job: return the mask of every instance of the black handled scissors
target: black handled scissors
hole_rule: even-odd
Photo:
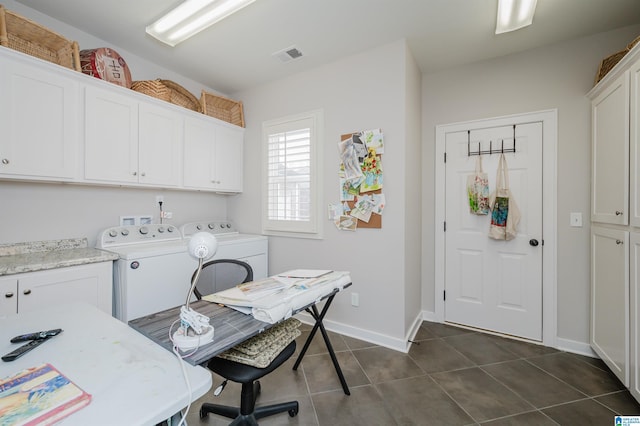
[[[1,359],[6,362],[13,361],[51,338],[61,333],[63,329],[53,329],[44,331],[16,336],[9,341],[12,343],[16,343],[28,341],[28,343],[19,347],[13,351],[1,357]]]

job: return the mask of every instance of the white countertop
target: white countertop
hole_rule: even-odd
[[[190,397],[181,369],[180,361],[171,353],[126,325],[87,303],[54,306],[46,310],[0,318],[0,353],[4,355],[22,344],[13,344],[8,341],[16,335],[62,327],[63,332],[12,362],[0,362],[0,377],[10,376],[24,369],[48,362],[92,396],[91,403],[62,421],[61,425],[152,425],[170,417],[207,392],[212,386],[211,373],[203,367],[184,364],[193,393]]]

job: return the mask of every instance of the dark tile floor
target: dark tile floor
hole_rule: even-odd
[[[549,348],[435,323],[424,322],[409,353],[405,354],[334,333],[329,334],[351,392],[350,397],[344,394],[321,337],[318,332],[298,371],[292,371],[293,358],[280,368],[261,380],[262,390],[257,405],[296,399],[300,405],[299,414],[293,418],[284,413],[259,420],[261,425],[365,425],[369,426],[412,425],[533,425],[537,426],[552,425],[613,425],[613,415],[640,415],[640,406],[600,360],[559,351]],[[228,425],[230,420],[215,415],[199,420],[199,405],[205,401],[238,406],[240,386],[230,382],[219,397],[214,397],[212,391],[193,404],[188,416],[188,425]],[[304,324],[297,344],[300,350],[311,328]],[[214,375],[214,388],[220,384],[221,379]]]

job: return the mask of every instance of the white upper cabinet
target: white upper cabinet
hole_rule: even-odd
[[[136,99],[117,93],[93,87],[87,87],[85,97],[85,178],[91,180],[158,185],[169,187],[180,185],[182,133],[182,117],[174,111],[154,105],[142,103]]]
[[[243,141],[244,133],[243,129],[224,126],[217,126],[216,133],[215,168],[215,176],[217,184],[216,189],[221,192],[242,192],[243,188]]]
[[[242,168],[243,140],[244,129],[221,125],[207,120],[188,117],[185,121],[184,166],[184,178],[183,183],[185,187],[196,189],[206,189],[221,192],[242,192]]]
[[[75,80],[64,75],[52,73],[51,70],[55,65],[43,63],[40,67],[13,54],[13,61],[0,56],[0,127],[2,134],[0,138],[0,176],[12,178],[68,181],[75,177],[78,142],[79,116],[79,86]]]
[[[630,134],[629,133],[631,155],[632,173],[630,183],[630,191],[631,195],[630,206],[630,224],[636,227],[640,227],[640,59],[633,64],[629,70],[630,92],[630,120],[629,124]]]
[[[242,192],[243,143],[244,129],[209,116],[185,109],[6,48],[0,48],[0,181],[9,179],[193,190],[203,190],[222,193]]]
[[[592,101],[592,220],[596,222],[625,225],[629,223],[628,205],[629,183],[629,78],[628,73],[624,73],[618,78]]]

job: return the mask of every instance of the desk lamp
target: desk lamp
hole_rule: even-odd
[[[218,244],[214,235],[206,232],[200,232],[193,235],[188,244],[188,251],[190,255],[198,260],[198,267],[193,277],[186,301],[180,312],[180,327],[173,335],[173,341],[176,346],[181,349],[190,349],[210,343],[213,339],[214,333],[214,327],[209,324],[210,319],[190,308],[189,305],[201,272],[204,261],[210,258],[216,253]]]

